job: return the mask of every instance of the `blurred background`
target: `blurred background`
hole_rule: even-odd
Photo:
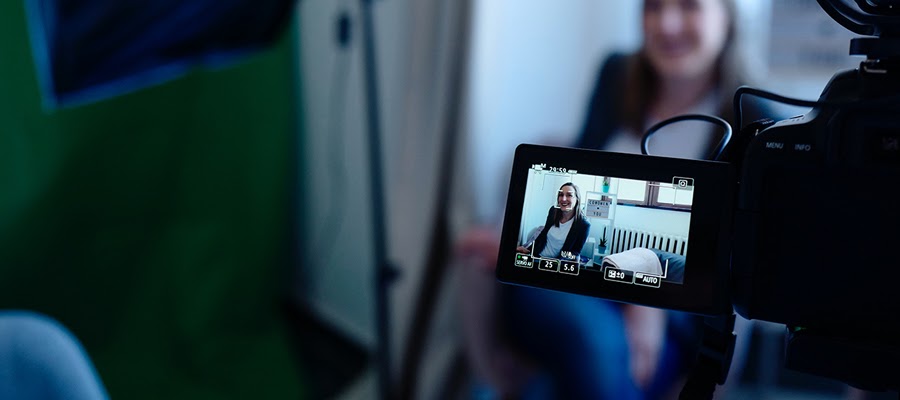
[[[99,11],[88,2],[17,1],[0,4],[0,247],[0,310],[32,310],[56,319],[80,341],[111,398],[307,398],[370,399],[388,393],[397,398],[495,398],[488,353],[470,316],[491,305],[484,272],[456,256],[455,242],[474,227],[497,227],[502,220],[513,150],[520,143],[570,144],[579,133],[599,65],[609,53],[634,51],[641,42],[641,2],[519,0],[515,1],[304,0],[295,2],[204,4],[175,14],[180,4],[131,2]],[[835,71],[855,67],[860,60],[846,55],[851,34],[830,19],[814,1],[738,1],[748,65],[755,86],[798,98],[815,99]],[[721,397],[792,399],[861,397],[841,383],[785,370],[781,361],[784,327],[758,322],[749,332],[747,356]],[[372,14],[372,35],[366,35],[366,13]],[[148,45],[148,33],[165,46]]]

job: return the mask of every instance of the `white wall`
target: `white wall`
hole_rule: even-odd
[[[617,206],[616,226],[632,228],[663,234],[682,236],[687,237],[690,225],[690,213],[686,212],[624,205]]]
[[[639,40],[639,1],[601,2],[593,0],[571,0],[564,2],[545,0],[491,0],[476,2],[473,56],[471,62],[468,113],[468,131],[470,136],[469,163],[474,174],[471,178],[478,199],[474,213],[483,221],[498,221],[502,216],[502,208],[497,204],[504,204],[514,148],[522,142],[568,144],[573,141],[582,121],[595,74],[604,56],[613,49],[631,49]]]

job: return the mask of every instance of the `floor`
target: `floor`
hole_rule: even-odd
[[[750,386],[737,388],[715,400],[742,400],[746,399],[759,400],[846,400],[855,399],[842,392],[822,391],[807,389],[775,388],[762,389]],[[368,400],[376,398],[377,386],[375,375],[370,371],[363,375],[356,383],[349,387],[334,400]],[[884,393],[870,393],[858,400],[894,400],[898,398],[896,394]],[[459,400],[486,400],[478,394],[484,392],[473,392],[468,395]]]
[[[882,392],[876,393],[852,392],[847,385],[831,380],[785,369],[780,364],[780,357],[782,350],[781,328],[776,326],[767,326],[754,328],[751,355],[742,373],[739,381],[725,391],[719,389],[716,400],[740,400],[744,399],[767,400],[895,400],[899,397],[897,393]],[[375,399],[378,392],[376,375],[373,368],[367,368],[362,374],[336,396],[335,400]],[[491,400],[492,397],[482,390],[462,388],[460,400]]]

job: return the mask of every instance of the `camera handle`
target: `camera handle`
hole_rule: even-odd
[[[732,311],[730,314],[704,318],[702,341],[695,364],[679,396],[679,400],[696,399],[712,399],[716,386],[724,384],[728,375],[734,352],[736,336],[734,330],[736,315]]]

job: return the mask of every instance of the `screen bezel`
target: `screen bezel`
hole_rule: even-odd
[[[729,163],[609,152],[527,144],[517,146],[512,170],[496,271],[497,279],[504,283],[536,287],[585,295],[623,302],[709,315],[718,315],[732,311],[727,288],[728,280],[733,205],[736,182],[734,169]],[[651,181],[670,182],[673,176],[694,177],[694,192],[683,284],[664,284],[656,288],[605,281],[602,273],[581,274],[573,276],[514,266],[515,252],[520,228],[529,170],[535,163],[576,170],[578,174],[585,174]]]

